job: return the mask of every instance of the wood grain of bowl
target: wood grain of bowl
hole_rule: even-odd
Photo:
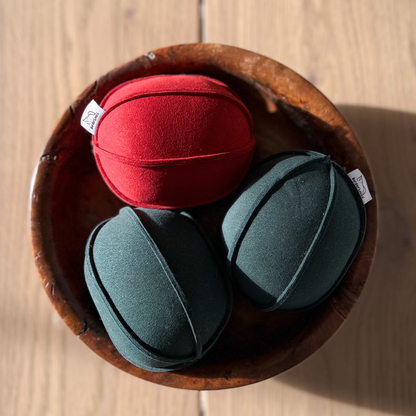
[[[180,388],[201,390],[230,388],[251,384],[274,376],[301,362],[322,346],[344,322],[358,298],[369,273],[374,255],[377,236],[377,199],[371,172],[362,149],[347,123],[331,102],[310,83],[288,68],[266,57],[238,48],[214,44],[189,44],[164,48],[151,52],[113,70],[88,87],[74,102],[62,116],[44,150],[37,167],[31,192],[31,223],[33,254],[42,284],[56,310],[72,332],[90,348],[111,364],[133,375],[158,384]],[[327,154],[348,171],[358,168],[365,174],[373,199],[366,207],[368,224],[365,239],[355,260],[339,286],[324,303],[307,312],[262,312],[256,309],[235,290],[233,311],[229,323],[214,348],[198,363],[180,371],[161,373],[148,372],[132,365],[118,353],[108,336],[91,299],[84,280],[83,268],[85,244],[90,233],[98,223],[115,215],[124,204],[107,187],[99,175],[91,149],[91,135],[80,126],[80,117],[87,104],[93,99],[99,102],[111,88],[130,79],[152,75],[174,73],[189,73],[206,75],[223,81],[237,92],[252,114],[257,142],[253,164],[272,154],[293,149],[311,149]],[[230,197],[211,204],[189,210],[199,221],[218,249],[222,250],[219,237],[220,222],[231,201]]]

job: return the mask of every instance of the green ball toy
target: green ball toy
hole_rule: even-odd
[[[86,247],[85,268],[86,283],[99,314],[111,340],[122,356],[139,368],[155,372],[176,370],[193,364],[209,351],[226,325],[231,311],[232,295],[230,284],[223,268],[209,242],[190,217],[183,213],[152,209],[134,209],[126,207],[115,217],[97,226],[91,235]]]
[[[366,226],[366,212],[360,195],[345,171],[327,156],[313,151],[294,151],[275,155],[265,160],[250,173],[243,184],[237,198],[225,216],[222,226],[223,237],[228,253],[228,270],[246,296],[259,308],[266,311],[278,309],[291,310],[304,310],[318,305],[335,289],[351,264],[363,240]]]

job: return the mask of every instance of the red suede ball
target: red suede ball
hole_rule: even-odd
[[[246,107],[233,91],[220,81],[199,75],[158,75],[128,81],[111,90],[105,97],[100,105],[105,111],[100,119],[93,137],[93,149],[98,167],[104,179],[113,192],[124,201],[135,206],[153,208],[183,208],[209,203],[228,195],[237,188],[248,169],[254,149],[254,141],[252,120]]]

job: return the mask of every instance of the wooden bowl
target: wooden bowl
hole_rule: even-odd
[[[190,44],[159,49],[113,70],[88,87],[74,102],[63,115],[46,146],[36,170],[31,196],[31,222],[34,259],[44,288],[56,310],[67,325],[85,344],[110,363],[135,376],[160,384],[179,388],[200,390],[229,388],[246,385],[272,377],[301,362],[324,344],[346,319],[357,299],[368,276],[374,255],[377,235],[377,220],[376,197],[372,176],[362,149],[350,128],[332,103],[310,83],[288,68],[266,57],[238,48],[214,44]],[[365,174],[373,199],[366,207],[368,219],[366,236],[359,252],[343,281],[324,303],[310,311],[297,313],[280,311],[262,312],[256,309],[235,290],[233,311],[228,325],[215,346],[200,362],[178,372],[152,373],[136,367],[127,361],[118,353],[103,327],[86,286],[83,272],[84,250],[87,238],[95,226],[105,219],[116,215],[124,203],[111,193],[101,178],[94,161],[90,145],[91,135],[80,126],[80,117],[86,105],[93,99],[99,102],[111,88],[130,79],[153,74],[193,73],[205,75],[222,80],[237,92],[252,114],[257,142],[254,161],[258,161],[272,154],[293,149],[311,149],[327,154],[348,171],[358,168]],[[222,246],[219,239],[220,224],[231,199],[227,198],[215,203],[191,209],[220,251]]]

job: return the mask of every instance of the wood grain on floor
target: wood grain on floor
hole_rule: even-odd
[[[62,1],[0,0],[0,399],[1,414],[7,416],[112,415],[239,415],[361,416],[393,414],[410,416],[416,414],[416,334],[414,327],[416,284],[416,167],[413,161],[416,149],[416,3],[412,0],[349,1],[295,0],[152,0],[114,0]],[[49,135],[60,116],[76,96],[95,79],[116,66],[158,47],[199,41],[202,37],[205,41],[234,45],[266,55],[288,66],[315,84],[342,112],[355,130],[371,165],[377,188],[380,211],[380,230],[377,256],[371,275],[360,299],[346,323],[324,347],[303,363],[284,374],[264,382],[239,389],[201,393],[171,389],[137,379],[114,368],[94,354],[67,329],[53,309],[38,280],[31,256],[28,223],[28,200],[30,179],[35,165]]]
[[[31,255],[28,216],[29,185],[33,170],[52,130],[62,113],[83,90],[97,78],[116,66],[162,46],[179,43],[197,42],[199,33],[198,2],[194,0],[175,2],[168,0],[115,1],[111,0],[59,1],[1,0],[0,5],[0,280],[0,414],[7,416],[108,415],[195,415],[199,413],[198,393],[171,389],[152,384],[133,377],[111,366],[91,351],[68,330],[52,307],[40,284]]]
[[[261,0],[233,0],[226,2],[213,0],[207,2],[206,41],[230,44],[264,54],[288,66],[312,82],[338,107],[354,129],[371,165],[376,184],[380,214],[379,243],[374,267],[361,297],[346,323],[326,345],[302,364],[284,374],[257,385],[236,390],[206,393],[207,414],[250,415],[375,415],[387,414],[416,415],[416,360],[413,352],[416,346],[416,333],[413,328],[416,305],[413,299],[416,293],[416,171],[414,156],[416,151],[416,31],[413,23],[416,17],[416,3],[410,0],[399,1],[385,0],[376,3],[369,1],[305,1],[285,2]]]

